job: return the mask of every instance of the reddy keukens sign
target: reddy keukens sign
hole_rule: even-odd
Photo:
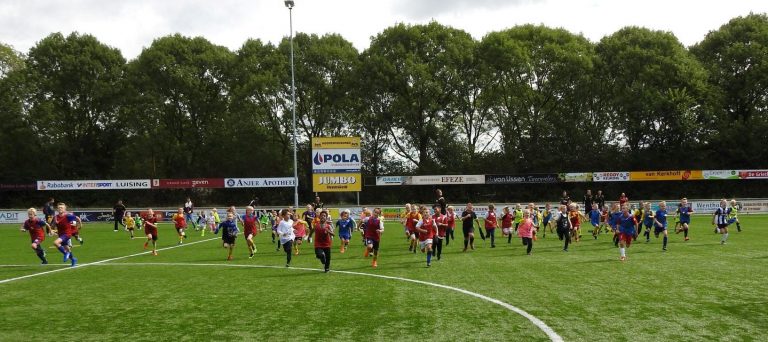
[[[361,173],[362,161],[360,150],[361,137],[313,137],[311,142],[312,148],[312,152],[313,192],[338,192],[361,191],[362,179]]]
[[[594,172],[592,176],[594,182],[601,182],[622,181],[630,181],[630,172]]]

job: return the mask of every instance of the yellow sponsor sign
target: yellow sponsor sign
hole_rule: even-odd
[[[312,149],[323,149],[342,148],[346,149],[353,148],[360,148],[361,141],[361,137],[312,137]]]
[[[630,172],[630,181],[669,181],[692,180],[700,180],[704,179],[702,170],[672,170],[670,171],[642,171]]]
[[[313,192],[361,192],[362,178],[360,173],[328,173],[324,174],[313,174]]]

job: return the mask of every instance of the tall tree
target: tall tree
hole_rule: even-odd
[[[30,125],[37,135],[44,136],[46,161],[55,167],[60,177],[109,177],[115,166],[115,152],[124,140],[118,115],[122,104],[122,82],[125,60],[117,49],[102,44],[93,36],[73,33],[65,37],[59,33],[54,33],[43,39],[30,50],[25,68],[29,91],[25,100],[26,114]]]
[[[706,72],[701,65],[684,47],[672,33],[636,27],[626,27],[611,35],[602,39],[597,46],[599,61],[598,75],[605,86],[601,95],[605,100],[611,130],[617,134],[616,143],[622,146],[632,154],[633,167],[644,167],[653,160],[654,153],[662,153],[676,147],[685,152],[698,148],[701,138],[708,128],[706,112],[701,109],[706,92]]]
[[[717,91],[713,108],[716,113],[710,125],[716,128],[716,133],[712,138],[712,155],[710,160],[733,167],[756,167],[764,165],[755,161],[768,159],[768,154],[762,144],[768,139],[768,16],[764,14],[751,14],[747,16],[735,18],[715,31],[710,32],[703,41],[692,47],[691,51],[695,54],[709,72],[709,81]]]
[[[374,38],[368,51],[379,62],[373,65],[382,80],[382,100],[391,101],[391,111],[381,119],[389,123],[390,138],[394,146],[394,150],[400,157],[405,159],[421,173],[435,172],[448,166],[450,154],[437,152],[446,150],[437,145],[440,138],[448,135],[448,127],[454,124],[455,113],[447,111],[456,94],[460,81],[459,70],[470,61],[475,42],[469,34],[463,31],[432,22],[426,25],[416,25],[412,26],[401,24],[388,28]]]

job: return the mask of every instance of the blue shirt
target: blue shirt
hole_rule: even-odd
[[[615,229],[616,227],[617,229],[621,222],[621,220],[622,212],[618,211],[620,212],[615,212],[611,214],[610,219],[610,226]]]
[[[643,210],[643,222],[646,227],[649,227],[653,225],[652,211],[650,210]]]
[[[635,231],[635,222],[634,218],[631,214],[627,217],[622,214],[620,217],[619,231],[624,234],[633,235]]]
[[[598,226],[600,222],[600,218],[601,214],[599,210],[594,209],[590,211],[590,223],[594,226]]]
[[[680,216],[680,222],[683,223],[690,223],[691,208],[686,206],[685,207],[681,207],[679,208]]]
[[[219,224],[216,230],[215,229],[215,234],[218,234],[219,230],[224,229],[222,235],[222,237],[231,236],[235,236],[239,233],[239,229],[234,221],[225,220]]]
[[[655,217],[657,221],[661,224],[661,227],[667,227],[667,212],[668,211],[659,209],[659,210],[656,211]]]
[[[343,235],[346,236],[350,235],[352,230],[354,226],[354,222],[352,219],[348,218],[346,219],[341,219],[337,220],[336,225],[338,227],[339,231],[339,235]]]

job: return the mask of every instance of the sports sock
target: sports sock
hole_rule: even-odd
[[[663,241],[663,248],[666,248],[667,247],[668,237],[666,236],[664,236]]]
[[[688,229],[686,229],[688,228],[684,229],[684,237],[688,237]]]
[[[623,247],[621,247],[619,248],[620,254],[623,258],[624,257],[626,256],[625,252],[625,248]]]
[[[431,251],[427,253],[427,264],[430,264],[431,262],[432,255]]]
[[[510,234],[508,236],[508,243],[511,243],[512,236],[512,232],[510,232]]]
[[[724,233],[722,237],[721,242],[725,242],[728,238],[729,233],[728,235],[728,233]]]
[[[527,253],[530,254],[533,246],[533,242],[529,240],[527,248]]]
[[[475,241],[474,237],[471,237],[470,240],[470,244],[473,245],[474,243],[474,239]]]
[[[59,246],[58,249],[62,254],[66,254],[66,248],[65,250],[64,246]]]
[[[567,250],[570,242],[570,238],[569,237],[565,237],[564,242],[565,240],[564,245],[564,250]]]
[[[464,249],[466,249],[468,247],[469,241],[470,240],[465,239],[464,242]]]
[[[618,235],[614,235],[613,239],[614,243],[615,246],[618,247],[619,241],[619,237]]]

